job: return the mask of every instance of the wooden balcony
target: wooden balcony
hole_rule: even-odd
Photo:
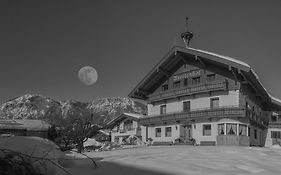
[[[155,124],[159,124],[167,122],[174,122],[172,123],[188,121],[199,119],[221,118],[230,117],[246,117],[246,114],[245,109],[237,107],[222,107],[220,108],[215,108],[211,109],[211,108],[206,109],[202,109],[191,111],[185,112],[181,112],[166,114],[154,116],[148,116],[140,119],[140,124],[144,125]]]
[[[281,122],[280,121],[278,122],[269,122],[268,124],[268,128],[281,128]]]
[[[165,99],[173,98],[185,95],[189,95],[201,93],[206,92],[216,91],[223,90],[227,90],[228,86],[226,85],[228,84],[227,81],[223,80],[225,81],[218,81],[208,82],[204,84],[194,85],[192,85],[188,87],[178,88],[160,92],[161,93],[153,94],[150,96],[149,97],[149,101],[155,101]]]

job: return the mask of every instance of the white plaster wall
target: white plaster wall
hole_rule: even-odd
[[[210,123],[200,123],[192,124],[192,131],[193,137],[196,141],[197,144],[200,144],[201,141],[214,141],[216,142],[217,141],[218,129],[217,131],[218,126],[218,122],[214,122]],[[209,136],[203,136],[203,125],[205,124],[211,124],[211,135]],[[194,126],[195,124],[195,128]]]
[[[166,103],[167,107],[166,112],[169,113],[179,112],[183,111],[183,102],[186,101],[190,101],[191,109],[192,110],[200,109],[205,108],[210,108],[210,99],[213,98],[218,97],[219,99],[219,106],[221,107],[226,106],[239,106],[239,91],[237,90],[233,91],[229,91],[229,94],[225,95],[214,96],[206,97],[202,97],[194,99],[185,100],[174,102]],[[152,104],[148,104],[148,115],[159,115],[160,113],[160,106],[162,105],[157,105],[153,106]]]

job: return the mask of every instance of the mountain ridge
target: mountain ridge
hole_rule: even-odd
[[[101,98],[94,100],[90,102],[82,102],[74,100],[68,100],[58,101],[42,95],[38,94],[26,94],[21,96],[14,98],[0,105],[0,119],[38,119],[45,120],[49,121],[55,118],[61,117],[64,118],[69,114],[75,112],[80,113],[85,110],[89,110],[91,114],[95,117],[94,120],[96,124],[103,125],[107,122],[113,119],[122,113],[127,112],[142,114],[147,114],[147,107],[143,104],[126,97],[113,97]]]

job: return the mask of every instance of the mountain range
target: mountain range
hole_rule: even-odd
[[[127,112],[142,114],[147,114],[147,106],[137,101],[133,101],[132,99],[124,97],[116,97],[104,98],[98,99],[88,103],[71,100],[65,101],[57,101],[53,99],[40,95],[28,94],[22,96],[12,99],[0,105],[0,119],[39,119],[49,121],[53,119],[54,116],[56,118],[61,117],[65,117],[69,114],[75,112],[80,113],[88,109],[92,115],[93,114],[95,124],[103,126],[107,122],[113,119],[122,113]]]

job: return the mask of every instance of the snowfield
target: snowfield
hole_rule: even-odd
[[[124,174],[139,175],[143,174],[150,175],[184,175],[209,174],[220,175],[229,174],[233,175],[242,174],[263,174],[270,175],[281,174],[281,149],[275,148],[246,147],[208,146],[164,146],[158,147],[155,146],[151,147],[144,147],[111,151],[99,152],[88,152],[87,155],[95,159],[99,167],[98,169],[94,169],[90,161],[85,159],[79,160],[75,160],[66,162],[66,167],[72,174],[83,175],[93,174],[98,175],[112,174],[117,175],[126,175]],[[72,154],[66,157],[76,157]]]

